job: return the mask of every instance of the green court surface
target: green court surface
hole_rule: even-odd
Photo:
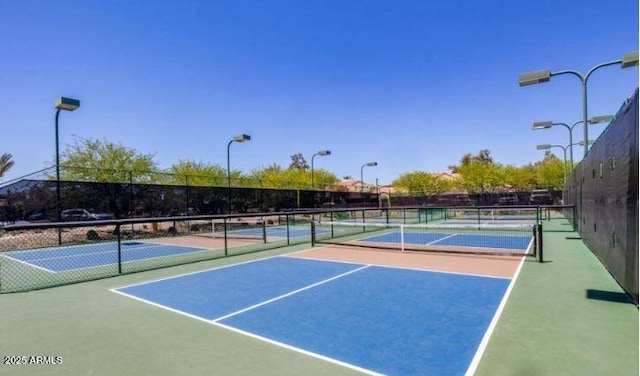
[[[0,354],[4,357],[60,357],[61,364],[0,365],[0,375],[303,375],[355,375],[357,371],[280,347],[116,294],[108,290],[131,284],[303,249],[310,245],[299,246],[208,261],[30,292],[0,295]],[[526,261],[477,369],[476,375],[638,375],[638,308],[626,300],[619,286],[582,242],[568,237],[577,237],[576,232],[545,232],[545,263]],[[567,229],[566,225],[551,223],[547,228]]]

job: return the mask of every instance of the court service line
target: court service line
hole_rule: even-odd
[[[372,265],[365,265],[358,268],[352,270],[332,277],[315,283],[290,292],[259,303],[231,313],[211,320],[213,322],[218,322],[231,317],[235,316],[271,303],[288,297],[321,285],[346,276],[360,271],[370,267]]]
[[[452,234],[447,236],[446,236],[433,241],[428,243],[425,244],[427,245],[432,245],[439,242],[444,240],[455,236],[459,234]]]
[[[489,325],[467,370],[464,376],[473,376],[475,373],[488,344],[491,336],[496,327],[502,313],[509,297],[514,287],[525,261],[525,257],[523,257],[517,270],[506,291]]]

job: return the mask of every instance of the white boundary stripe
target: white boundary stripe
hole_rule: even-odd
[[[17,259],[5,254],[6,255],[2,255],[7,258],[26,265],[30,267],[36,268],[50,273],[57,273],[57,272],[43,267],[37,266],[39,265],[32,264],[23,260]]]
[[[335,359],[316,353],[312,352],[264,337],[216,322],[209,322],[212,324],[231,331],[256,339],[293,351],[303,354],[338,365],[361,372],[365,374],[379,376],[384,375],[371,370],[370,370],[348,363]]]
[[[464,376],[470,376],[474,375],[476,370],[485,351],[491,336],[496,327],[502,313],[513,288],[514,288],[516,282],[525,260],[525,258],[523,257],[518,268],[505,293],[489,325],[467,370]]]
[[[243,309],[211,320],[211,321],[218,322],[245,312],[252,310],[270,303],[274,302],[310,289],[332,281],[365,269],[370,267],[372,265],[365,265],[360,267],[324,280],[315,283],[290,292],[273,298]]]

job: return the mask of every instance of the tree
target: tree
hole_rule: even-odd
[[[564,184],[564,174],[563,167],[563,162],[550,151],[546,151],[543,160],[535,164],[536,168],[536,186],[542,188],[548,188],[556,190],[561,190]]]
[[[179,162],[173,165],[168,169],[169,177],[174,180],[174,184],[193,186],[225,186],[227,183],[227,171],[222,166],[201,162],[179,160]],[[232,177],[237,177],[238,173],[232,173]]]
[[[504,185],[504,178],[503,167],[499,164],[494,162],[489,150],[483,149],[477,155],[465,154],[462,158],[459,165],[448,166],[453,172],[461,174],[464,180],[464,185],[469,192],[484,193],[491,192],[498,187]]]
[[[391,183],[392,186],[405,190],[410,194],[432,194],[445,192],[454,188],[455,184],[454,182],[442,179],[435,175],[427,172],[419,171],[414,171],[416,172],[405,173]]]
[[[487,149],[483,149],[475,156],[470,153],[465,154],[461,159],[460,165],[453,165],[449,166],[450,170],[455,173],[460,173],[459,169],[469,165],[474,162],[478,162],[482,164],[490,164],[494,163],[493,159],[490,154],[492,153]]]
[[[14,161],[10,160],[12,159],[12,155],[8,153],[5,153],[0,156],[0,177],[1,177],[10,169],[14,166]]]
[[[85,139],[81,138],[72,145],[68,146],[61,154],[61,179],[75,181],[114,182],[127,182],[131,180],[144,183],[154,182],[154,176],[158,169],[152,155],[139,154],[135,150],[116,143],[110,142],[105,139]]]
[[[296,153],[291,156],[291,164],[289,165],[289,169],[292,170],[307,170],[310,168],[309,165],[302,154],[300,153]]]

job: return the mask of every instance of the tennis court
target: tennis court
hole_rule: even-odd
[[[384,252],[357,252],[369,262],[345,261],[352,252],[334,247],[319,247],[287,256],[274,257],[118,288],[113,291],[149,304],[282,347],[368,374],[435,374],[460,375],[475,367],[519,267],[522,259],[509,259],[509,272],[500,277],[489,271],[482,274],[428,270],[428,255],[395,254],[402,258],[384,257]],[[402,262],[412,263],[411,268],[401,266]],[[331,259],[330,253],[343,260]]]
[[[3,256],[20,262],[25,265],[49,272],[55,273],[118,264],[119,260],[124,263],[128,262],[148,260],[200,252],[206,252],[211,250],[204,248],[182,246],[149,242],[131,241],[133,242],[122,242],[120,256],[118,250],[118,244],[114,242],[68,246],[54,247],[21,251],[5,252]]]

